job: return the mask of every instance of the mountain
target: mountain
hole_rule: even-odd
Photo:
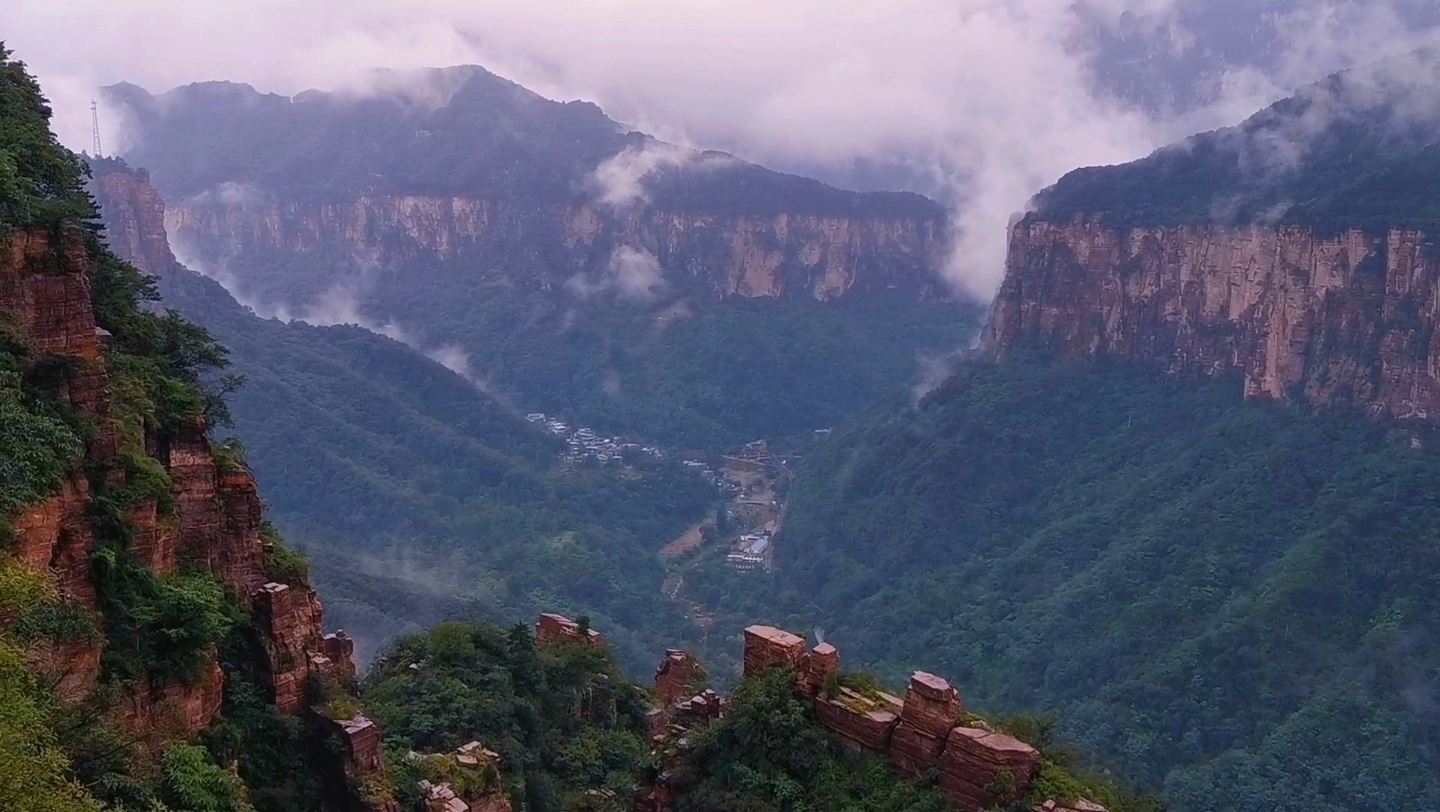
[[[420,347],[459,349],[474,376],[525,409],[561,414],[579,423],[686,447],[723,450],[758,437],[806,435],[915,382],[921,356],[945,354],[971,342],[978,319],[974,307],[950,301],[941,278],[947,218],[942,206],[913,194],[847,192],[714,153],[678,148],[627,130],[589,103],[555,103],[473,66],[402,75],[378,74],[368,95],[310,92],[286,99],[227,82],[190,85],[156,96],[127,84],[106,91],[135,124],[136,145],[125,158],[148,169],[167,203],[167,227],[185,263],[220,280],[260,312],[350,320],[405,330]]]
[[[0,276],[0,580],[0,808],[10,810],[250,811],[288,809],[397,812],[379,748],[379,730],[360,710],[352,641],[342,633],[324,634],[321,608],[305,564],[265,522],[254,478],[234,453],[207,430],[226,413],[219,391],[207,385],[208,374],[226,366],[226,354],[204,330],[170,312],[158,311],[153,281],[107,249],[83,183],[88,170],[49,132],[49,109],[32,78],[0,47]]]
[[[1182,810],[1423,810],[1440,805],[1440,779],[1430,765],[1440,744],[1437,602],[1440,458],[1433,420],[1437,263],[1427,199],[1407,185],[1430,183],[1433,136],[1434,57],[1423,52],[1310,87],[1235,129],[1199,136],[1130,165],[1078,170],[1044,193],[1013,233],[1005,277],[978,355],[914,408],[874,412],[809,455],[793,487],[774,583],[747,588],[739,578],[697,586],[696,597],[739,614],[766,612],[798,627],[814,627],[892,680],[925,663],[965,686],[968,701],[991,711],[1044,708],[1059,713],[1061,733]]]
[[[1115,355],[1158,360],[1173,368],[1204,372],[1243,369],[1247,395],[1351,403],[1404,418],[1437,414],[1436,257],[1433,240],[1440,217],[1429,190],[1440,178],[1440,146],[1433,126],[1440,112],[1440,51],[1424,51],[1337,76],[1275,105],[1234,129],[1201,135],[1131,165],[1076,171],[1037,198],[1037,208],[1013,232],[1005,282],[997,298],[983,343],[994,351],[1037,344],[1067,356]]]
[[[387,640],[443,620],[480,617],[507,623],[549,609],[584,610],[612,629],[612,644],[627,666],[644,668],[657,649],[696,637],[696,628],[660,590],[666,574],[656,552],[706,513],[719,498],[713,487],[672,460],[634,460],[626,470],[573,468],[562,465],[563,440],[536,428],[456,373],[399,342],[356,326],[319,327],[259,317],[235,301],[219,284],[178,264],[165,236],[165,203],[143,172],[113,160],[92,161],[93,183],[109,236],[121,254],[156,276],[166,305],[206,326],[229,350],[232,370],[246,379],[227,399],[248,462],[269,496],[272,520],[313,562],[317,583],[332,597],[332,614],[369,657]]]

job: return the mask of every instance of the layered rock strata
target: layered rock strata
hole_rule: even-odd
[[[398,268],[418,263],[478,263],[500,246],[525,243],[537,246],[557,261],[516,282],[560,286],[577,273],[604,271],[617,247],[651,255],[669,283],[706,290],[717,296],[834,299],[855,290],[901,289],[923,298],[944,296],[937,272],[945,257],[944,217],[891,219],[789,214],[718,214],[637,207],[618,212],[602,205],[557,203],[517,209],[511,202],[479,198],[406,195],[364,197],[334,204],[267,200],[253,194],[249,199],[226,201],[207,196],[170,206],[165,223],[172,237],[195,252],[199,261],[218,265],[230,258],[280,253],[342,257],[356,264]]]
[[[963,704],[957,690],[942,678],[921,671],[913,674],[904,700],[877,689],[855,690],[838,683],[839,651],[823,643],[806,652],[803,638],[765,625],[745,629],[745,676],[750,677],[777,667],[794,670],[799,692],[812,698],[819,723],[855,746],[886,757],[900,773],[918,777],[938,769],[941,789],[960,809],[972,812],[1014,802],[1027,793],[1041,766],[1040,752],[1008,735],[962,725]]]
[[[1158,363],[1173,371],[1209,374],[1239,371],[1248,398],[1302,399],[1317,406],[1343,402],[1402,419],[1440,418],[1440,251],[1429,235],[1415,231],[1321,233],[1295,226],[1112,228],[1097,220],[1083,218],[1064,223],[1029,220],[1012,232],[1004,280],[981,346],[999,354],[1034,345],[1069,358],[1117,356]]]

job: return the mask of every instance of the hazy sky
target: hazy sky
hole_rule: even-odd
[[[55,103],[61,138],[74,148],[88,147],[91,87],[126,79],[156,91],[201,79],[232,79],[280,93],[361,83],[364,69],[479,63],[553,98],[598,101],[611,116],[672,141],[730,150],[752,160],[784,166],[848,165],[856,158],[897,156],[949,183],[948,202],[961,211],[950,278],[980,297],[988,294],[999,279],[1007,221],[1035,192],[1075,166],[1130,160],[1195,129],[1229,123],[1324,72],[1410,45],[1417,33],[1401,26],[1388,1],[1285,0],[1302,8],[1282,20],[1284,55],[1265,71],[1239,71],[1224,77],[1215,105],[1163,120],[1095,90],[1092,55],[1079,35],[1093,25],[1118,31],[1124,12],[1128,32],[1168,30],[1171,44],[1188,41],[1177,7],[1184,2],[1224,3],[1230,0],[406,0],[5,0],[0,11],[0,37],[35,70]]]

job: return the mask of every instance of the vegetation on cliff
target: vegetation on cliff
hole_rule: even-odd
[[[1335,413],[1315,417],[1296,407],[1243,403],[1236,380],[1187,381],[1119,363],[1063,364],[1019,358],[1000,365],[971,365],[913,410],[889,414],[836,437],[811,458],[795,484],[775,581],[761,585],[734,575],[708,587],[741,617],[779,617],[794,628],[820,624],[849,653],[894,679],[922,666],[956,679],[973,706],[994,711],[1050,709],[1060,714],[1063,735],[1167,796],[1178,810],[1261,810],[1424,809],[1440,805],[1440,782],[1429,764],[1440,738],[1440,722],[1430,700],[1440,672],[1440,653],[1430,632],[1440,620],[1440,550],[1434,542],[1440,507],[1430,483],[1440,481],[1440,456],[1430,427]]]
[[[122,696],[159,702],[148,694],[168,685],[192,683],[214,646],[249,623],[245,613],[209,572],[185,566],[176,574],[156,574],[135,557],[135,510],[152,503],[162,522],[172,522],[175,508],[169,476],[147,448],[157,437],[168,441],[185,421],[226,419],[223,403],[201,381],[227,363],[225,353],[203,329],[157,307],[155,283],[105,248],[92,201],[84,189],[85,165],[57,143],[48,126],[50,112],[35,81],[0,45],[0,247],[15,285],[35,268],[15,267],[8,253],[23,234],[47,241],[55,257],[38,259],[74,274],[62,252],[82,252],[95,323],[102,330],[104,375],[108,382],[108,412],[84,411],[72,399],[86,384],[86,358],[39,353],[13,313],[0,314],[0,629],[0,807],[17,812],[106,809],[115,812],[250,812],[246,788],[203,747],[170,730],[138,728],[125,718]],[[81,520],[94,536],[85,583],[94,589],[96,612],[56,587],[55,574],[14,557],[16,515],[60,493],[62,486],[89,489]],[[97,684],[62,697],[62,684],[78,675],[57,668],[103,644],[104,657]],[[74,302],[61,301],[62,315],[73,315]]]
[[[508,629],[481,623],[445,623],[424,634],[403,638],[390,647],[365,682],[367,705],[383,725],[392,754],[400,756],[411,750],[443,754],[475,739],[500,755],[504,788],[518,809],[545,812],[552,810],[627,810],[652,765],[646,730],[647,692],[625,678],[606,648],[578,642],[563,642],[537,647],[530,630],[521,624]],[[413,761],[394,758],[400,770],[397,782],[410,807],[416,803],[414,783],[420,777]]]
[[[1338,74],[1266,109],[1239,126],[1196,136],[1128,165],[1075,170],[1037,197],[1034,217],[1060,222],[1076,216],[1096,216],[1115,226],[1171,226],[1191,224],[1294,224],[1315,227],[1327,232],[1351,229],[1434,228],[1440,225],[1440,208],[1432,191],[1440,180],[1440,145],[1435,136],[1436,115],[1440,108],[1440,51],[1426,50]]]

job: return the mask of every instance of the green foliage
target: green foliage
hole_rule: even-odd
[[[37,502],[56,491],[80,458],[83,447],[74,429],[67,424],[54,404],[36,397],[26,389],[19,371],[19,358],[0,345],[0,524],[22,506]]]
[[[268,580],[277,583],[291,584],[299,580],[307,579],[309,574],[309,562],[303,555],[289,548],[271,523],[267,521],[261,525],[260,533],[264,548],[265,575]]]
[[[121,548],[112,543],[97,547],[92,559],[100,609],[104,615],[107,641],[104,663],[107,676],[113,679],[132,679],[148,672],[154,679],[190,682],[197,678],[210,650],[240,620],[238,607],[231,602],[224,586],[208,571],[196,570],[161,577],[148,570]]]
[[[1432,228],[1440,224],[1440,207],[1432,191],[1440,175],[1440,145],[1435,138],[1437,52],[1432,49],[1340,73],[1268,108],[1237,127],[1199,135],[1127,165],[1075,170],[1038,197],[1037,218],[1055,221],[1082,215],[1097,216],[1116,226],[1164,226],[1249,223],[1301,224],[1332,233],[1360,227],[1383,233],[1392,228]]]
[[[953,808],[936,789],[897,777],[882,760],[850,755],[816,721],[810,705],[795,694],[793,672],[776,668],[761,676],[745,680],[732,697],[727,716],[697,734],[693,754],[676,783],[681,790],[676,810],[801,810],[824,809],[906,810],[940,812]]]
[[[1061,735],[1148,788],[1164,791],[1178,810],[1321,810],[1440,806],[1440,777],[1423,765],[1440,739],[1440,723],[1421,700],[1440,673],[1440,650],[1426,631],[1440,623],[1440,550],[1433,542],[1440,500],[1424,483],[1440,481],[1434,431],[1419,423],[1392,424],[1342,412],[1313,416],[1296,407],[1242,403],[1236,380],[1186,381],[1120,363],[1069,365],[1018,359],[1004,364],[970,366],[916,409],[885,416],[833,439],[809,459],[796,484],[772,585],[748,587],[742,578],[719,581],[732,613],[781,618],[792,628],[820,625],[845,652],[896,681],[916,667],[944,674],[961,686],[970,706],[1001,712],[1045,707],[1064,720],[1038,744]]]
[[[326,800],[325,788],[320,777],[324,773],[318,763],[328,752],[315,738],[312,731],[299,719],[282,716],[266,698],[264,690],[253,682],[249,672],[256,657],[263,655],[255,629],[241,625],[233,630],[221,647],[221,664],[225,674],[225,692],[220,720],[202,735],[202,741],[219,764],[237,764],[240,777],[250,790],[250,799],[257,812],[320,812]]]
[[[255,812],[244,800],[244,787],[238,777],[215,764],[204,746],[177,744],[167,748],[162,756],[163,789],[166,803],[177,812]]]
[[[65,222],[77,222],[89,216],[88,201],[74,194],[83,181],[83,168],[57,140],[48,125],[51,111],[34,78],[27,73],[25,65],[10,58],[10,52],[0,43],[0,240],[6,238],[15,228],[35,226],[54,228]]]
[[[397,749],[445,754],[474,739],[500,754],[507,790],[516,804],[532,810],[556,810],[590,790],[608,791],[629,800],[650,764],[645,732],[647,701],[643,691],[627,681],[605,649],[583,644],[556,644],[538,650],[524,625],[507,630],[483,624],[450,622],[428,633],[399,640],[365,681],[366,706]]]
[[[27,669],[24,652],[4,636],[0,636],[0,809],[16,812],[100,812],[102,805],[70,778],[67,759],[57,745],[53,714],[50,702]]]

